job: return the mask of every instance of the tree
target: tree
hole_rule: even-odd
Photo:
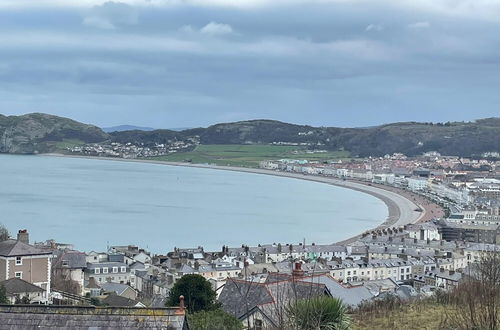
[[[167,302],[167,306],[178,306],[180,303],[179,296],[184,296],[186,306],[189,312],[193,313],[204,310],[212,310],[218,307],[219,305],[216,301],[216,294],[211,285],[205,278],[200,275],[194,274],[189,274],[184,276],[176,282],[170,292],[169,298]]]
[[[9,300],[7,296],[5,287],[2,285],[0,285],[0,304],[9,304]]]
[[[290,322],[290,328],[301,330],[348,330],[351,324],[351,320],[347,313],[347,307],[342,303],[341,299],[324,296],[317,297],[306,299],[301,299],[291,303],[287,308],[286,312]]]
[[[500,253],[496,251],[484,253],[478,263],[470,265],[468,274],[465,272],[466,278],[451,294],[450,300],[454,307],[448,315],[448,321],[450,328],[459,329],[482,329],[495,330],[500,329]]]
[[[220,309],[208,311],[202,311],[192,314],[188,314],[188,320],[190,329],[197,330],[242,330],[243,326],[240,320],[229,314]]]
[[[10,235],[7,229],[4,225],[0,224],[0,241],[4,241],[8,239]]]

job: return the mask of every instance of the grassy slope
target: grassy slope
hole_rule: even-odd
[[[363,330],[374,329],[395,330],[403,329],[412,330],[428,330],[441,329],[446,319],[446,315],[451,307],[447,305],[443,305],[432,303],[415,303],[408,305],[404,305],[395,310],[377,314],[367,313],[357,314],[353,316],[354,323],[353,330]]]
[[[320,161],[332,159],[348,158],[349,152],[334,152],[310,154],[304,152],[304,148],[296,146],[253,145],[198,145],[194,151],[152,158],[153,160],[176,161],[181,162],[189,159],[194,163],[205,163],[221,165],[241,166],[250,167],[258,167],[260,161],[286,158],[316,160]]]

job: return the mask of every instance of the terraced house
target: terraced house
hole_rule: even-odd
[[[25,230],[20,230],[17,235],[17,239],[8,239],[0,242],[0,282],[10,279],[15,278],[21,279],[29,283],[36,285],[44,290],[42,302],[48,302],[48,298],[50,293],[51,267],[52,252],[37,248],[29,244],[29,233]]]

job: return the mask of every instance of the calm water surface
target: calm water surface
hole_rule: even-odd
[[[251,245],[276,242],[291,243],[302,242],[333,243],[378,225],[386,219],[388,212],[383,202],[367,194],[319,183],[287,178],[209,169],[187,168],[152,164],[38,156],[22,156],[0,155],[0,220],[14,235],[21,227],[29,230],[31,240],[41,241],[52,238],[60,242],[71,243],[79,250],[104,250],[107,245],[137,244],[158,253],[169,251],[174,247],[189,247],[202,245],[207,249],[220,249],[221,245],[239,246],[243,243]]]

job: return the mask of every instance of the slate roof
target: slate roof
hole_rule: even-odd
[[[266,285],[257,283],[229,278],[224,286],[218,299],[222,304],[224,310],[229,313],[237,317],[239,317],[245,314],[247,310],[247,303],[250,309],[255,306],[274,302],[270,292],[267,288]]]
[[[43,292],[45,291],[41,288],[35,285],[18,278],[13,278],[0,282],[0,286],[4,286],[6,290],[7,294],[17,294],[24,293],[39,292]]]
[[[102,289],[108,292],[114,292],[118,295],[120,295],[126,291],[129,288],[133,290],[131,287],[125,284],[116,283],[110,282],[104,282],[106,283],[101,283],[100,286]]]
[[[298,280],[292,281],[292,276],[281,274],[277,277],[271,276],[272,280],[266,283],[259,283],[231,278],[226,282],[218,299],[225,311],[240,319],[251,310],[258,306],[271,320],[275,317],[269,312],[275,310],[278,303],[283,306],[293,299],[301,299],[324,295],[328,292],[325,285],[320,283],[310,283],[302,282]]]
[[[59,262],[58,267],[62,268],[77,269],[83,269],[87,267],[86,257],[85,253],[77,251],[66,251],[62,253],[62,255],[57,259],[60,259],[60,264]]]
[[[316,276],[300,278],[299,281],[310,282],[320,284],[324,284],[327,288],[329,292],[333,297],[340,298],[346,304],[350,306],[355,307],[364,301],[369,300],[373,298],[373,294],[367,288],[363,286],[349,287],[344,286],[328,275],[319,275],[321,276]]]
[[[140,303],[139,302],[125,297],[120,296],[114,293],[111,293],[103,299],[103,303],[108,306],[115,307],[133,307]]]
[[[17,240],[12,239],[8,239],[0,242],[0,256],[7,257],[17,256],[36,255],[51,255],[52,252],[40,249],[33,246]]]
[[[188,329],[185,312],[178,308],[124,308],[65,306],[27,306],[11,305],[9,306],[0,306],[0,320],[1,328],[10,330],[33,329],[56,329],[60,330],[87,329],[150,329],[157,330],[161,329],[184,330]]]

